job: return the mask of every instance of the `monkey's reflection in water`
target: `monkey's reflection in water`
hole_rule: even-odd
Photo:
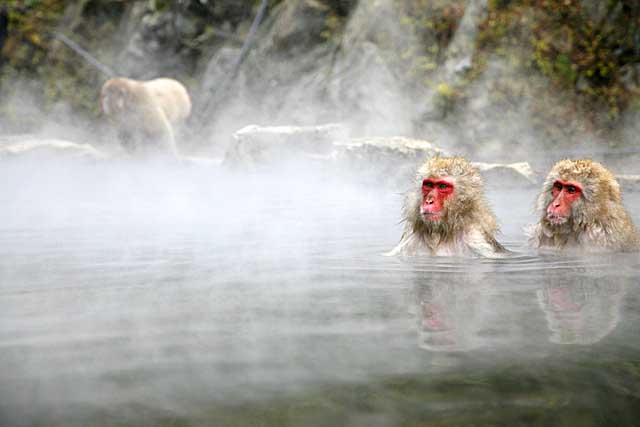
[[[590,345],[599,342],[613,331],[620,320],[621,305],[626,293],[627,282],[632,279],[623,276],[601,275],[596,269],[580,268],[568,270],[563,272],[557,271],[546,272],[543,288],[537,291],[538,302],[545,314],[548,327],[551,333],[548,341],[558,344]]]
[[[415,275],[415,306],[413,310],[417,320],[418,340],[419,347],[425,350],[436,352],[462,352],[471,350],[482,346],[485,340],[481,337],[480,332],[486,326],[490,316],[489,298],[492,288],[488,281],[484,280],[482,273],[425,273]]]

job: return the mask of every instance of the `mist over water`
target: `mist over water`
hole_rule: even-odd
[[[398,258],[383,256],[400,240],[402,194],[379,179],[369,183],[355,170],[315,167],[303,162],[264,167],[260,172],[118,157],[99,162],[61,160],[59,156],[42,155],[2,161],[0,168],[0,426],[347,425],[633,425],[640,415],[640,293],[638,286],[640,259],[637,254],[584,256],[539,255],[527,249],[522,227],[536,220],[533,209],[537,189],[492,182],[485,188],[502,230],[498,239],[514,252],[506,259]],[[544,151],[544,137],[531,122],[525,99],[499,108],[490,102],[489,90],[515,71],[502,59],[492,58],[483,76],[469,87],[469,103],[454,116],[439,116],[436,88],[418,90],[383,63],[383,34],[417,49],[420,40],[400,21],[392,1],[360,2],[346,23],[341,48],[331,66],[318,68],[267,57],[259,45],[243,67],[275,78],[258,79],[264,93],[254,93],[242,73],[233,84],[231,95],[207,120],[209,135],[187,129],[178,139],[180,152],[222,156],[235,131],[247,125],[313,125],[340,121],[355,136],[402,135],[429,139],[453,154],[463,154],[475,161],[529,161],[543,174],[558,158],[589,156],[615,164],[616,172],[637,173],[636,163],[599,145],[599,136],[586,134],[584,143],[571,150]],[[474,56],[476,28],[488,2],[471,0],[438,73],[444,83],[455,85]],[[43,123],[41,137],[60,137],[118,153],[118,142],[106,131],[92,136],[93,130],[60,106]],[[624,192],[625,204],[636,224],[640,224],[640,193]],[[190,87],[197,107],[207,95],[206,72]],[[13,94],[19,113],[37,114],[32,98]],[[630,122],[626,139],[633,140],[636,123]]]
[[[365,386],[380,394],[371,411],[390,425],[422,418],[413,412],[398,413],[394,411],[429,388],[433,400],[423,401],[433,417],[448,416],[468,406],[470,396],[475,404],[530,405],[544,411],[547,387],[556,394],[573,393],[579,383],[593,391],[580,404],[598,413],[598,393],[610,393],[631,400],[636,386],[613,386],[624,379],[600,363],[623,364],[639,355],[637,270],[640,263],[637,255],[582,257],[537,256],[524,250],[521,227],[531,220],[534,191],[512,190],[488,193],[503,230],[502,239],[516,253],[504,261],[445,258],[396,259],[381,255],[399,240],[401,195],[382,186],[368,186],[310,170],[247,174],[158,163],[29,164],[11,161],[0,172],[0,284],[0,419],[3,425],[111,425],[114,419],[137,425],[165,425],[179,419],[187,423],[248,423],[261,418],[266,404],[289,410],[294,401],[310,399],[311,409],[296,414],[304,423],[337,415],[345,424],[363,415],[357,404],[316,395],[322,390]],[[486,395],[439,394],[439,382],[473,371]],[[495,388],[490,379],[497,375],[505,381],[538,381],[541,389]],[[386,381],[417,381],[423,385],[397,395]],[[546,374],[556,369],[564,373],[565,389]],[[626,202],[637,219],[637,196],[631,193]],[[622,418],[637,411],[631,403],[615,413]],[[238,405],[250,405],[240,416],[232,409]],[[607,377],[605,383],[595,382],[593,375]],[[448,409],[437,409],[436,401],[446,402]]]

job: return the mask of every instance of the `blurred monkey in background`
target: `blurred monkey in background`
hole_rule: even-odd
[[[103,112],[117,128],[121,144],[129,153],[136,154],[144,153],[149,154],[168,154],[177,158],[178,154],[175,139],[175,127],[189,116],[191,109],[191,100],[185,87],[178,81],[168,78],[162,78],[146,81],[141,81],[125,78],[111,78],[101,88],[101,107]]]

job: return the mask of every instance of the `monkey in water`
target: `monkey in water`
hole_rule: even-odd
[[[535,247],[562,250],[574,250],[586,252],[630,252],[640,250],[640,236],[621,200],[621,191],[618,183],[612,173],[599,163],[591,160],[562,160],[555,164],[546,178],[537,201],[537,211],[540,216],[539,222],[528,230],[530,243]]]
[[[125,78],[113,78],[105,82],[101,90],[101,107],[103,112],[117,127],[120,140],[124,148],[131,153],[138,153],[142,152],[158,154],[168,154],[177,158],[177,151],[174,133],[174,127],[188,117],[191,111],[191,100],[185,87],[178,81],[168,78],[160,78],[148,81],[141,81]]]
[[[400,243],[387,255],[449,255],[495,257],[502,256],[508,252],[494,237],[498,230],[495,218],[483,196],[483,181],[477,169],[461,157],[434,157],[426,162],[418,171],[414,189],[407,194],[404,209],[405,228]]]

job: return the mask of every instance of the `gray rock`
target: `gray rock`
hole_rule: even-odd
[[[228,148],[223,165],[239,169],[251,171],[262,168],[281,170],[283,165],[294,165],[343,173],[357,181],[364,180],[394,186],[404,187],[411,179],[419,164],[429,157],[438,154],[445,154],[441,149],[426,141],[400,137],[349,138],[348,129],[338,124],[329,124],[320,126],[304,127],[283,126],[279,127],[271,127],[247,126],[234,134],[234,143]]]
[[[88,144],[79,144],[68,141],[56,139],[43,139],[31,138],[21,139],[18,137],[7,137],[0,141],[0,159],[9,159],[28,158],[46,156],[61,159],[77,159],[97,161],[107,159],[107,155]]]
[[[275,127],[248,126],[234,133],[234,141],[226,153],[224,165],[242,170],[253,171],[257,169],[280,170],[283,165],[290,164],[305,167],[317,167],[347,174],[350,179],[375,183],[402,189],[411,182],[418,167],[427,159],[436,155],[447,156],[446,152],[428,141],[397,136],[383,137],[350,138],[345,127],[337,123],[318,126],[304,127],[287,126]],[[474,164],[480,171],[488,182],[497,182],[503,186],[532,186],[540,184],[540,178],[527,162],[504,164],[475,162]]]
[[[263,165],[274,165],[290,159],[295,160],[304,160],[328,158],[331,156],[333,147],[332,142],[337,139],[345,138],[348,133],[346,128],[338,124],[327,124],[325,125],[305,127],[287,126],[263,127],[255,125],[250,125],[241,129],[234,134],[234,141],[229,147],[225,156],[224,164],[227,166],[238,167],[251,170]]]
[[[231,75],[240,55],[241,48],[223,47],[217,51],[207,64],[200,87],[200,94],[204,94],[207,99],[211,97],[220,97],[222,93],[231,82]],[[244,80],[235,86],[237,92],[245,87],[246,83]],[[233,96],[243,98],[243,93],[235,93]]]
[[[505,164],[497,163],[471,162],[478,169],[487,182],[493,182],[498,183],[503,186],[534,186],[541,183],[541,177],[536,174],[528,162],[521,162]]]
[[[388,185],[395,188],[402,189],[410,182],[419,166],[427,159],[436,155],[447,155],[444,151],[428,141],[396,136],[397,137],[381,137],[357,138],[333,142],[334,152],[333,157],[336,161],[337,165],[345,169],[355,171],[351,175],[357,180],[362,179]]]

